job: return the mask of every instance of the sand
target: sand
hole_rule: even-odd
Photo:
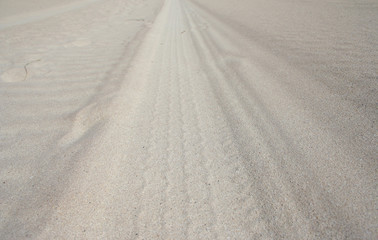
[[[241,0],[237,2],[229,0],[116,0],[20,1],[0,0],[0,239],[378,239],[377,224],[377,95],[378,52],[377,3],[368,0],[361,2],[335,1]]]

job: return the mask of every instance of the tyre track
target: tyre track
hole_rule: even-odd
[[[209,40],[209,35],[200,33],[200,35],[197,39],[197,44],[201,44],[198,49],[207,49],[203,52],[212,60],[206,60],[206,63],[212,71],[208,73],[210,79],[217,79],[217,81],[210,80],[212,90],[220,105],[228,125],[235,126],[231,131],[231,135],[236,136],[246,136],[247,139],[236,137],[232,140],[224,141],[222,146],[226,149],[232,147],[237,142],[235,156],[242,156],[243,162],[249,165],[253,164],[252,169],[260,169],[263,167],[269,169],[276,166],[269,166],[263,163],[255,163],[250,157],[260,152],[251,152],[245,155],[244,152],[255,151],[254,146],[259,146],[261,152],[269,153],[269,150],[262,150],[265,143],[257,138],[253,139],[248,136],[266,136],[258,134],[260,132],[255,133],[250,130],[259,131],[254,125],[249,124],[251,120],[245,110],[239,107],[244,105],[239,102],[241,97],[240,92],[234,90],[234,86],[236,79],[232,70],[218,58],[216,54],[221,49],[216,49],[218,46]],[[284,188],[283,184],[279,187],[274,185],[282,179],[275,179],[272,175],[266,180],[256,180],[255,185],[251,188],[245,188],[240,190],[245,191],[253,191],[255,197],[265,199],[263,200],[258,200],[262,215],[265,219],[264,221],[268,228],[273,230],[274,237],[283,238],[279,235],[284,229],[279,229],[283,223],[272,222],[269,216],[280,216],[279,212],[271,213],[267,211],[276,211],[277,207],[271,203],[272,198],[275,201],[279,199],[281,194],[275,194],[275,196],[269,196],[265,193],[272,192],[274,193]],[[258,181],[270,181],[258,186]],[[262,189],[272,186],[273,190],[267,191]],[[248,145],[253,147],[247,150]],[[269,155],[263,157],[269,159]],[[257,177],[257,175],[250,177]],[[295,205],[290,207],[295,207]]]
[[[209,159],[207,164],[211,167],[210,176],[213,180],[212,186],[215,186],[213,191],[216,196],[213,204],[219,219],[215,224],[219,232],[223,232],[223,236],[236,236],[243,238],[262,236],[266,231],[258,217],[259,213],[256,207],[256,203],[250,195],[249,190],[251,183],[247,182],[249,178],[242,163],[241,155],[235,144],[236,141],[233,136],[232,132],[228,123],[224,121],[224,113],[218,101],[216,96],[212,95],[213,90],[209,82],[208,75],[203,73],[199,64],[194,72],[194,86],[196,86],[196,93],[199,103],[207,103],[205,104],[197,104],[197,110],[200,114],[201,118],[199,122],[201,127],[201,135],[208,140],[204,144],[206,157]],[[195,38],[196,29],[202,29],[202,26],[193,25],[194,23],[190,15],[188,6],[184,6],[188,16],[185,16],[190,26],[191,32],[191,37],[188,45],[192,47],[192,51],[188,51],[190,58],[194,62],[200,62],[199,56],[192,38]],[[241,205],[243,209],[239,209]],[[240,223],[235,225],[236,222]]]
[[[167,166],[166,160],[169,146],[169,122],[171,110],[170,103],[171,99],[169,90],[170,86],[169,77],[171,70],[167,68],[167,60],[173,49],[170,38],[171,33],[168,29],[165,35],[163,31],[161,41],[165,45],[157,54],[158,59],[154,58],[150,61],[158,62],[157,68],[152,70],[149,82],[157,82],[145,96],[145,99],[151,100],[149,95],[157,89],[156,100],[149,103],[154,104],[153,111],[153,117],[151,123],[146,123],[150,130],[147,138],[149,139],[148,150],[146,161],[146,166],[143,171],[143,175],[146,183],[142,193],[141,202],[141,209],[138,218],[138,238],[164,238],[165,226],[163,213],[165,209],[166,199],[166,191],[168,183],[166,178]],[[141,119],[145,117],[145,113],[141,113]],[[150,108],[146,107],[146,112],[150,112]]]
[[[206,143],[204,142],[204,138],[202,135],[204,131],[200,126],[200,122],[198,104],[198,96],[195,95],[193,91],[193,83],[195,79],[193,75],[197,68],[196,64],[193,64],[190,60],[194,61],[196,58],[190,58],[191,42],[190,33],[184,35],[181,31],[180,38],[182,42],[181,49],[182,58],[178,65],[180,69],[183,66],[191,66],[183,68],[182,83],[183,81],[183,89],[186,90],[182,101],[189,107],[184,111],[186,117],[184,119],[190,120],[184,126],[186,125],[188,130],[184,131],[189,137],[193,138],[193,142],[188,144],[194,144],[195,148],[187,146],[190,152],[199,154],[198,156],[192,160],[198,161],[202,169],[203,175],[202,181],[206,188],[206,196],[204,202],[209,208],[204,212],[209,212],[210,216],[206,223],[206,228],[205,228],[209,235],[199,233],[199,235],[205,238],[216,239],[218,238],[216,227],[217,221],[217,217],[214,210],[213,187],[214,186],[211,165],[211,160],[206,156],[205,149]],[[189,30],[190,26],[186,18],[186,12],[184,8],[184,4],[180,2],[181,21],[183,29],[185,32]]]
[[[144,205],[143,200],[145,196],[145,191],[147,184],[146,172],[151,168],[150,164],[150,160],[152,153],[156,147],[154,146],[155,142],[152,138],[148,138],[149,140],[146,145],[141,147],[146,149],[144,158],[142,156],[143,164],[142,173],[143,179],[142,186],[140,190],[140,194],[138,206],[138,209],[134,218],[133,222],[134,230],[132,235],[138,238],[140,234],[140,221],[142,211],[144,211]],[[145,119],[149,119],[153,126],[157,124],[157,116],[158,112],[157,107],[159,101],[161,101],[161,97],[162,87],[160,83],[161,79],[160,77],[150,85],[153,87],[147,91],[148,96],[149,95],[153,97],[149,98],[144,98],[145,101],[140,105],[144,106],[143,111],[139,114]],[[151,126],[148,130],[147,136],[153,136],[154,129]],[[162,68],[162,61],[159,62],[157,69],[163,69]],[[150,123],[146,121],[144,126],[140,126],[140,128],[144,128]],[[158,70],[160,75],[162,71]],[[149,101],[152,99],[154,101]],[[149,114],[151,117],[149,118]]]
[[[214,149],[208,152],[216,152],[220,150],[225,154],[221,157],[227,156],[229,159],[226,158],[224,164],[226,164],[225,168],[236,171],[230,171],[230,175],[220,177],[220,179],[235,177],[235,172],[241,175],[237,178],[241,179],[234,182],[238,185],[234,187],[238,192],[233,193],[235,198],[240,202],[239,206],[243,206],[244,210],[239,212],[240,215],[235,217],[242,223],[244,229],[234,233],[241,237],[269,235],[266,230],[262,220],[259,211],[256,207],[254,196],[255,194],[251,195],[251,183],[247,183],[249,178],[245,171],[245,167],[242,163],[243,159],[242,155],[239,150],[239,146],[234,144],[238,142],[233,133],[234,129],[230,128],[230,126],[240,126],[244,123],[240,122],[230,124],[230,122],[224,122],[223,119],[228,119],[227,113],[223,108],[223,104],[219,97],[220,96],[218,92],[214,92],[214,89],[217,89],[212,82],[214,81],[208,78],[219,79],[223,79],[224,75],[219,75],[215,77],[211,76],[212,73],[202,74],[202,78],[210,83],[209,90],[215,95],[209,96],[202,102],[211,102],[216,100],[215,104],[219,109],[219,115],[225,117],[221,118],[215,116],[213,120],[223,134],[213,138],[220,139],[220,149]],[[202,41],[202,36],[197,36],[196,31],[195,30],[194,46]],[[200,48],[205,54],[208,48],[208,46],[201,46]],[[224,221],[230,221],[229,216],[223,213]],[[202,29],[202,27],[200,26],[191,25],[191,29]],[[228,101],[233,102],[235,98],[229,98]],[[206,110],[215,114],[215,110]],[[235,162],[230,162],[230,159],[234,159]],[[194,19],[189,22],[195,23]],[[228,191],[233,188],[231,187],[226,190]],[[249,233],[247,233],[253,229],[255,230]],[[254,226],[254,228],[247,230],[253,226]],[[219,70],[224,68],[216,68]],[[216,84],[220,84],[218,80]],[[202,96],[206,96],[205,92]],[[207,128],[211,127],[215,126],[207,126]],[[244,220],[242,216],[246,216]],[[225,223],[223,221],[223,229]],[[198,49],[194,52],[199,52]],[[234,229],[235,231],[239,226]],[[189,20],[191,17],[189,14]],[[212,61],[206,61],[207,63]],[[223,204],[220,200],[220,204]],[[227,93],[227,88],[225,88]]]
[[[181,100],[182,98],[182,89],[180,85],[180,71],[174,66],[178,63],[180,50],[176,48],[181,44],[177,39],[180,24],[179,23],[179,16],[172,3],[171,14],[171,22],[175,23],[170,26],[172,33],[173,33],[171,37],[174,44],[175,52],[170,55],[170,68],[173,67],[172,74],[169,76],[173,79],[172,83],[171,94],[173,97],[171,104],[172,104],[173,117],[170,122],[171,130],[169,154],[168,162],[170,166],[170,170],[168,173],[168,179],[170,179],[171,184],[169,190],[169,198],[167,204],[170,207],[166,213],[167,224],[169,229],[167,238],[174,239],[182,237],[188,238],[188,225],[190,224],[188,217],[187,207],[189,200],[188,190],[186,180],[186,173],[184,167],[186,163],[184,144],[186,140],[182,130],[183,123],[182,106]]]

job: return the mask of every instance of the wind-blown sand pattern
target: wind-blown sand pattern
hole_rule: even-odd
[[[376,1],[359,1],[217,0],[77,0],[57,1],[34,0],[35,4],[0,0],[0,239],[377,239],[377,131],[378,21]]]

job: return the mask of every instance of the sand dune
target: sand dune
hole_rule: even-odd
[[[325,239],[377,239],[377,161],[377,52],[378,30],[374,23],[377,18],[375,2],[318,1],[242,0],[237,2],[226,0],[173,0],[149,1],[141,0],[77,1],[35,1],[36,5],[19,5],[7,0],[1,2],[0,32],[0,234],[2,239]]]

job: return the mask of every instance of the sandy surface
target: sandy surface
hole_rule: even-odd
[[[116,0],[20,1],[0,0],[0,239],[378,239],[377,201],[378,31],[378,4],[374,1],[311,0],[307,1],[272,0],[176,0]]]

